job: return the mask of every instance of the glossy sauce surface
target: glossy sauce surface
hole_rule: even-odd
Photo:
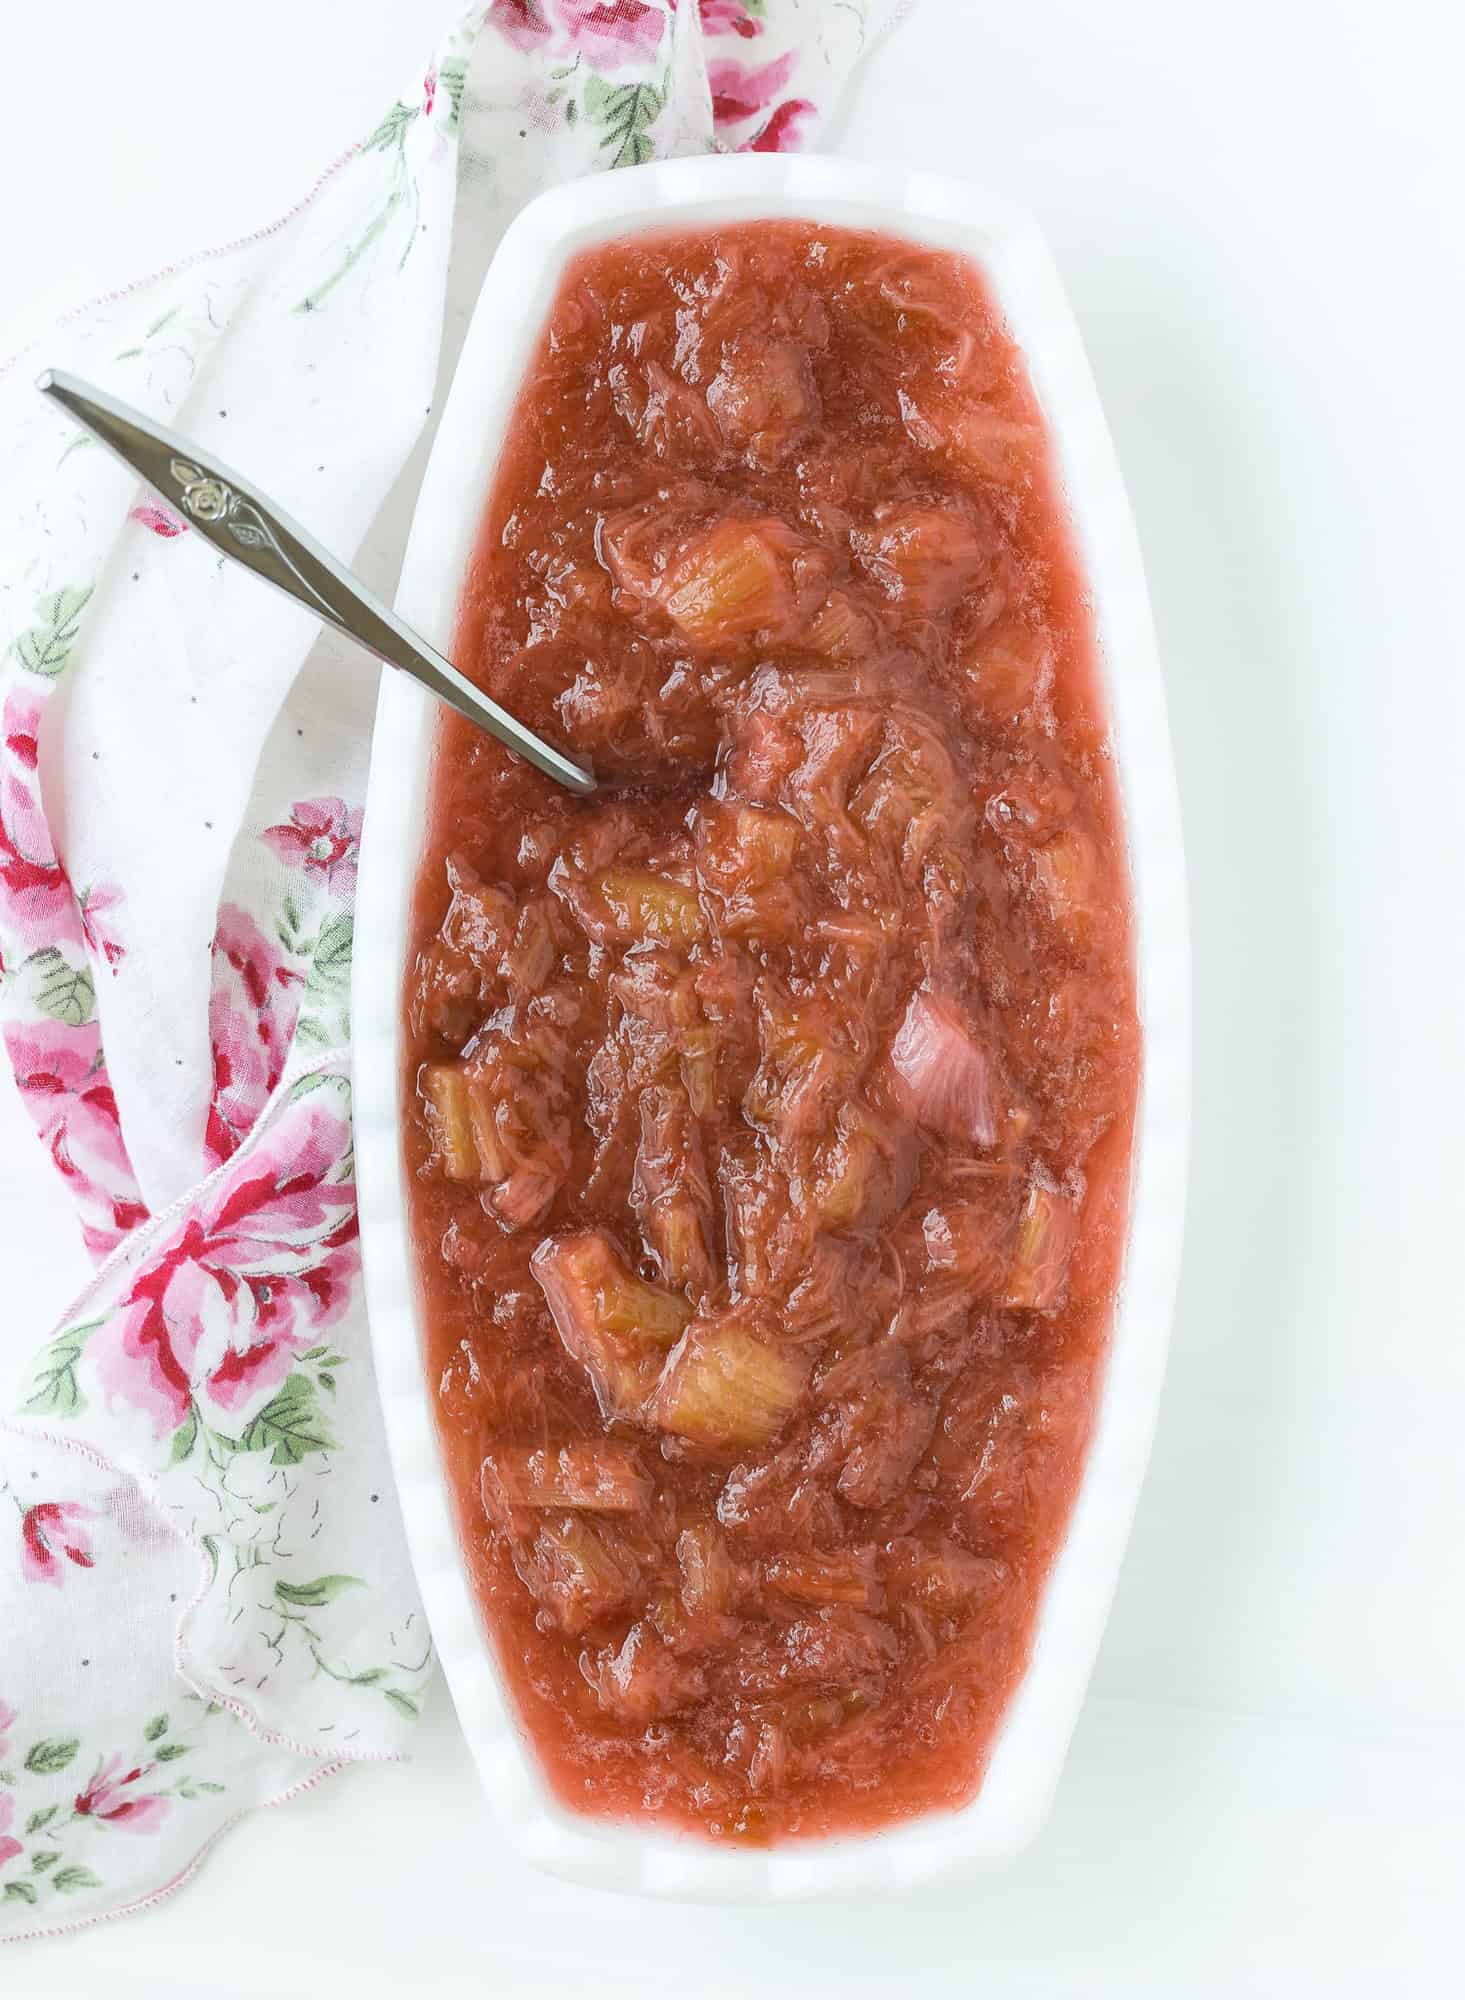
[[[488,1629],[543,1767],[566,1802],[605,1816],[652,1811],[717,1837],[753,1841],[869,1827],[970,1797],[1027,1655],[1038,1598],[1081,1472],[1117,1284],[1139,1063],[1124,855],[1087,613],[1035,401],[978,273],[962,259],[873,236],[781,222],[604,246],[569,267],[516,409],[466,588],[454,658],[490,692],[596,768],[600,793],[574,801],[452,716],[442,723],[405,996],[409,1033],[405,1128],[430,1367],[463,1536]]]

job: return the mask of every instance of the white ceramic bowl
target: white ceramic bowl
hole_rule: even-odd
[[[786,1899],[889,1890],[1009,1856],[1032,1837],[1046,1815],[1103,1630],[1149,1451],[1169,1331],[1182,1230],[1188,1121],[1189,973],[1183,858],[1161,679],[1137,540],[1090,370],[1051,257],[1031,220],[973,189],[930,176],[812,156],[695,158],[578,181],[536,199],[508,230],[484,282],[422,486],[396,603],[404,616],[444,651],[451,646],[462,584],[507,420],[567,258],[587,245],[648,228],[779,217],[871,228],[970,255],[984,272],[1025,360],[1049,427],[1093,604],[1119,769],[1132,870],[1145,1055],[1127,1254],[1100,1409],[1067,1539],[1046,1583],[1030,1665],[1003,1721],[980,1792],[969,1805],[859,1838],[793,1842],[759,1852],[732,1851],[646,1822],[610,1823],[570,1813],[551,1794],[508,1702],[465,1575],[439,1458],[419,1336],[400,1133],[401,997],[410,899],[425,819],[435,706],[404,676],[384,674],[374,738],[356,917],[354,1008],[355,1119],[363,1251],[379,1390],[414,1562],[440,1658],[488,1795],[516,1849],[552,1872],[600,1887],[703,1901]]]

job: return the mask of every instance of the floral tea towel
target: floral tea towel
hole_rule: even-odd
[[[401,1756],[432,1668],[393,1495],[373,1385],[358,1269],[351,1143],[348,1004],[354,882],[373,688],[361,658],[214,554],[33,391],[41,365],[70,367],[245,467],[331,546],[389,586],[396,550],[382,508],[424,431],[486,256],[517,206],[555,179],[713,147],[780,149],[813,141],[878,21],[881,0],[491,0],[461,17],[412,86],[292,214],[248,242],[188,263],[77,313],[0,377],[0,997],[6,1052],[42,1143],[69,1191],[97,1271],[37,1356],[39,1330],[7,1322],[1,1352],[15,1412],[0,1428],[0,1936],[35,1936],[143,1905],[178,1885],[232,1820],[352,1762]]]

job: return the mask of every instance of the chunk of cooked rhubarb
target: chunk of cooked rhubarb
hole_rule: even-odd
[[[690,1317],[690,1307],[677,1295],[635,1277],[610,1239],[601,1230],[548,1238],[532,1253],[531,1270],[542,1290],[564,1348],[585,1370],[604,1417],[634,1421],[641,1417],[648,1397],[655,1388],[665,1357]]]
[[[755,1794],[776,1794],[783,1783],[790,1752],[789,1733],[782,1721],[770,1718],[757,1723],[756,1738],[747,1767],[747,1779],[750,1790]]]
[[[468,1067],[468,1112],[481,1178],[491,1184],[483,1204],[510,1233],[538,1221],[549,1208],[569,1167],[570,1145],[563,1084],[546,1050],[537,1051],[497,1034],[484,1038]]]
[[[856,559],[892,602],[917,617],[934,618],[975,587],[988,565],[989,554],[971,521],[956,506],[937,507],[908,502],[885,502],[876,507],[872,525],[850,537]]]
[[[723,1532],[715,1521],[693,1522],[679,1533],[676,1544],[676,1554],[681,1576],[680,1593],[682,1604],[689,1615],[722,1615],[732,1610],[736,1600],[739,1579],[737,1566],[729,1552]]]
[[[501,962],[502,973],[512,992],[519,995],[540,993],[554,968],[559,950],[554,903],[541,897],[525,905],[520,912],[512,941]]]
[[[963,1022],[952,1005],[923,990],[912,995],[891,1046],[890,1062],[912,1113],[925,1127],[952,1140],[990,1147],[997,1135],[993,1066],[988,1055]]]
[[[763,977],[755,989],[761,1058],[741,1101],[745,1119],[775,1136],[781,1148],[817,1139],[831,1126],[838,1109],[847,1099],[859,1065],[863,1026],[849,1019],[845,1007],[831,994],[796,996],[774,977]]]
[[[518,1508],[569,1510],[626,1515],[644,1510],[654,1491],[635,1447],[607,1438],[569,1443],[556,1450],[500,1446],[485,1454],[480,1468],[480,1492],[486,1514],[503,1526]]]
[[[631,1186],[631,1203],[641,1225],[643,1235],[666,1284],[699,1301],[712,1286],[714,1274],[711,1251],[713,1210],[699,1130],[684,1088],[668,1083],[643,1090],[639,1103],[640,1136]]]
[[[682,1711],[700,1701],[707,1691],[706,1677],[701,1668],[671,1651],[648,1620],[637,1620],[619,1645],[605,1647],[593,1654],[583,1653],[578,1665],[602,1708],[622,1722],[643,1726]]]
[[[813,649],[835,660],[852,661],[867,656],[873,647],[876,629],[874,617],[849,591],[835,590],[810,625],[809,644]]]
[[[753,333],[741,333],[724,347],[720,368],[707,389],[706,402],[725,441],[738,448],[750,448],[765,461],[781,454],[806,426],[818,421],[819,399],[806,349],[791,340],[770,340]]]
[[[971,1299],[992,1298],[1002,1290],[1009,1266],[1015,1224],[1022,1196],[1021,1182],[1016,1164],[993,1163],[999,1170],[989,1174],[963,1176],[960,1192],[952,1191],[926,1209],[921,1219],[922,1244],[929,1269],[958,1278]]]
[[[440,1374],[437,1393],[440,1405],[454,1423],[469,1429],[477,1429],[487,1411],[492,1407],[493,1397],[487,1373],[480,1362],[477,1347],[473,1340],[464,1338],[452,1351]]]
[[[732,1664],[740,1690],[752,1696],[775,1696],[789,1689],[828,1688],[854,1692],[874,1690],[899,1657],[899,1642],[891,1628],[880,1620],[851,1606],[831,1606],[781,1627],[763,1624],[750,1628],[741,1635]]]
[[[1068,1269],[1079,1226],[1079,1204],[1070,1196],[1034,1178],[1019,1218],[1004,1298],[1008,1307],[1048,1312],[1061,1304],[1066,1292]]]
[[[507,889],[486,882],[463,856],[451,855],[445,865],[452,896],[441,930],[442,939],[485,969],[495,968],[513,935],[518,913],[515,900]]]
[[[821,1149],[811,1194],[821,1219],[831,1230],[849,1229],[875,1201],[882,1187],[889,1183],[893,1142],[883,1126],[866,1107],[852,1103],[844,1105],[838,1114],[833,1138]]]
[[[995,720],[1010,724],[1021,719],[1046,698],[1054,676],[1051,646],[1042,632],[1013,619],[1004,619],[987,629],[968,649],[964,662],[983,711]]]
[[[783,627],[790,618],[794,602],[790,573],[782,554],[788,542],[788,532],[778,523],[755,524],[739,519],[726,519],[696,543],[675,569],[664,602],[666,611],[678,628],[695,643],[709,645]]]
[[[697,815],[697,873],[719,934],[769,943],[788,937],[794,928],[794,902],[788,878],[800,836],[799,824],[783,812],[730,801],[709,801]]]
[[[907,435],[924,450],[948,452],[961,466],[981,478],[1009,486],[1023,480],[1041,443],[1041,434],[1036,427],[1006,415],[984,403],[958,398],[945,391],[918,399],[902,389],[898,401]]]
[[[775,1557],[763,1565],[764,1580],[786,1597],[815,1606],[842,1604],[869,1610],[879,1609],[884,1595],[875,1571],[874,1549],[868,1548],[831,1556],[800,1552]]]
[[[1092,915],[1098,876],[1098,857],[1092,838],[1075,827],[1063,830],[1032,856],[1033,879],[1039,895],[1053,921],[1063,930],[1078,930]]]
[[[976,1602],[996,1596],[1010,1578],[1009,1565],[998,1559],[973,1555],[945,1535],[928,1544],[912,1536],[896,1537],[888,1549],[887,1582],[891,1597],[902,1604],[915,1603],[947,1617]]]
[[[843,1461],[836,1483],[840,1496],[862,1508],[880,1508],[895,1498],[905,1487],[930,1442],[936,1423],[936,1410],[915,1387],[905,1349],[890,1339],[846,1356],[821,1379],[818,1389],[820,1400],[834,1405],[837,1419],[836,1442]]]
[[[811,1367],[808,1356],[770,1337],[746,1309],[736,1307],[701,1315],[690,1324],[667,1360],[651,1409],[657,1427],[716,1450],[764,1445],[777,1435],[801,1401]]]
[[[673,376],[655,360],[644,362],[645,396],[635,428],[639,442],[649,446],[658,458],[665,458],[679,446],[685,449],[718,444],[719,428],[701,392]]]
[[[692,944],[702,933],[704,926],[695,891],[674,880],[643,871],[616,869],[603,876],[598,884],[599,892],[623,934],[638,939]]]
[[[479,965],[439,937],[418,953],[409,1003],[410,1023],[414,1033],[426,1033],[455,1050],[463,1048],[484,1017],[488,980]]]
[[[759,1146],[728,1145],[720,1153],[717,1172],[723,1203],[728,1270],[735,1293],[752,1300],[788,1289],[806,1265],[818,1219],[806,1205],[795,1201],[789,1175]]]
[[[873,839],[898,858],[907,881],[918,882],[922,864],[935,847],[947,842],[968,816],[966,794],[958,784],[955,762],[931,719],[908,708],[886,720],[883,743],[849,801],[851,814]]]
[[[434,1150],[447,1179],[463,1182],[479,1179],[479,1161],[473,1138],[466,1072],[461,1064],[424,1064],[419,1072],[418,1085]]]
[[[510,1552],[516,1571],[543,1610],[561,1630],[574,1637],[623,1609],[633,1600],[641,1581],[640,1566],[631,1548],[611,1530],[580,1514],[568,1514],[557,1520],[546,1520],[526,1539],[510,1538]]]

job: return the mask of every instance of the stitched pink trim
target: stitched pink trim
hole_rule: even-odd
[[[271,222],[221,245],[196,251],[161,269],[92,298],[67,310],[23,347],[0,362],[0,380],[45,341],[87,313],[130,296],[206,262],[237,253],[279,232],[304,211],[334,176],[363,150],[363,141],[356,141],[321,172],[312,187],[290,208]]]
[[[29,1942],[84,1930],[97,1924],[149,1908],[172,1894],[196,1872],[216,1842],[250,1812],[283,1804],[312,1789],[324,1779],[358,1761],[369,1761],[342,1756],[324,1765],[271,1798],[245,1806],[218,1825],[184,1867],[165,1884],[129,1902],[62,1924],[41,1926],[0,1936],[0,1945]],[[406,1760],[397,1756],[378,1754],[370,1761],[401,1762]]]

